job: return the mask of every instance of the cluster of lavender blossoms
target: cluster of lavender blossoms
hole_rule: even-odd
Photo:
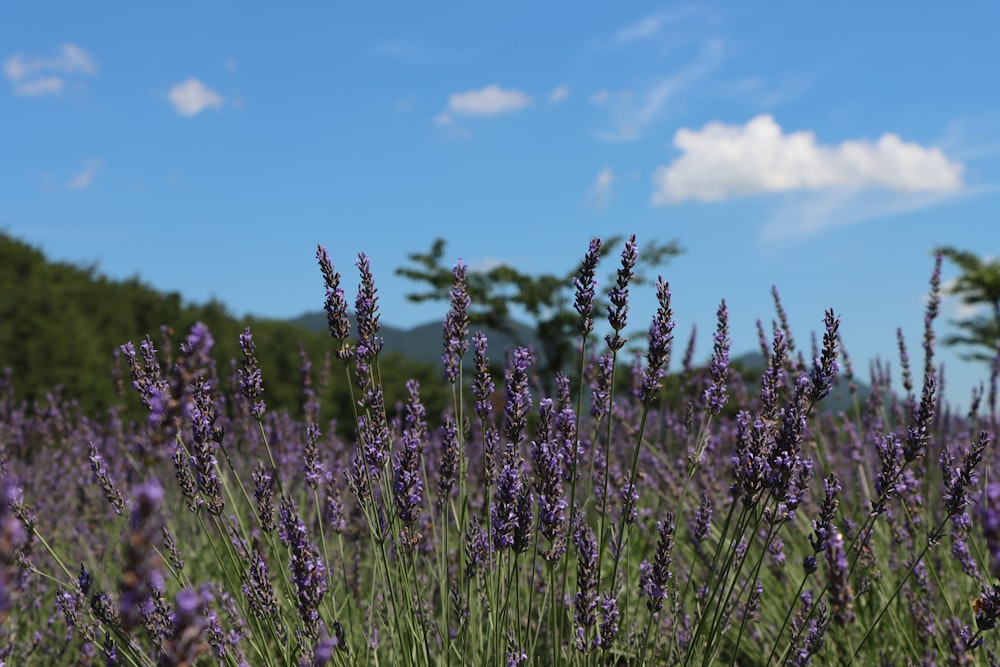
[[[818,312],[810,351],[797,346],[775,287],[773,321],[756,320],[762,366],[748,369],[730,354],[740,329],[724,299],[718,306],[711,346],[700,365],[694,326],[679,368],[670,368],[675,324],[670,285],[662,276],[652,283],[656,305],[647,327],[628,328],[648,260],[633,235],[623,243],[618,264],[603,283],[601,262],[613,244],[591,239],[577,273],[557,286],[566,309],[552,320],[571,335],[580,357],[545,378],[543,340],[504,347],[476,328],[491,319],[475,298],[484,277],[460,261],[434,285],[449,301],[437,378],[389,385],[373,262],[358,254],[359,287],[352,306],[326,248],[316,246],[331,348],[322,367],[302,351],[300,398],[289,406],[276,399],[264,338],[241,326],[238,360],[223,364],[208,326],[198,322],[175,341],[170,329],[119,349],[135,394],[103,415],[85,415],[55,394],[32,402],[15,398],[9,374],[0,376],[0,665],[250,666],[474,665],[966,665],[1000,664],[1000,453],[996,443],[1000,349],[966,411],[945,400],[942,368],[934,359],[942,258],[936,256],[924,320],[923,365],[910,359],[901,328],[897,333],[898,373],[887,360],[873,360],[867,383],[853,372],[844,344],[852,334],[833,309]]]

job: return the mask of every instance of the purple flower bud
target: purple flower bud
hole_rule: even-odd
[[[621,268],[618,270],[616,284],[611,290],[609,296],[610,305],[609,312],[609,322],[614,332],[606,337],[607,344],[612,351],[618,351],[624,346],[628,339],[619,335],[626,326],[627,322],[629,291],[629,285],[634,275],[634,267],[638,257],[635,235],[633,234],[624,246],[621,257]]]
[[[507,393],[505,409],[505,434],[509,442],[515,444],[519,443],[523,436],[526,425],[526,419],[532,404],[531,394],[529,389],[528,370],[533,360],[533,356],[527,348],[519,347],[514,350],[511,364],[505,375],[507,387]]]
[[[339,285],[341,277],[340,272],[335,272],[326,249],[320,245],[317,249],[317,258],[326,286],[325,308],[327,315],[329,330],[334,339],[339,341],[341,348],[337,353],[338,360],[345,361],[350,358],[351,350],[347,343],[351,327],[347,312],[349,307],[344,292]]]
[[[714,340],[712,361],[709,369],[712,383],[704,393],[704,399],[711,414],[716,415],[721,411],[728,399],[727,387],[728,379],[729,353],[731,342],[729,337],[728,314],[725,300],[722,300],[717,312],[718,324]]]
[[[142,616],[141,610],[153,591],[162,591],[164,586],[161,559],[156,549],[161,536],[162,520],[159,511],[164,494],[163,489],[154,479],[133,489],[133,500],[131,505],[130,531],[125,550],[125,567],[120,586],[121,597],[119,607],[123,627],[129,631],[137,626]]]
[[[265,401],[259,400],[263,393],[262,374],[255,353],[255,346],[250,330],[248,326],[240,337],[240,343],[244,358],[243,367],[240,372],[239,385],[242,393],[250,403],[250,415],[255,419],[261,419],[265,410]]]
[[[444,332],[444,354],[442,358],[447,380],[453,383],[457,381],[463,355],[468,350],[469,344],[467,339],[469,323],[468,310],[471,302],[466,283],[466,277],[467,267],[459,260],[453,270],[454,286],[450,294],[451,298],[451,307],[447,315],[443,326]]]
[[[591,240],[589,249],[574,280],[574,284],[576,288],[576,295],[574,307],[580,316],[578,327],[581,334],[586,335],[592,331],[594,326],[593,313],[593,304],[596,292],[597,282],[595,278],[596,268],[600,259],[603,242],[599,237]]]

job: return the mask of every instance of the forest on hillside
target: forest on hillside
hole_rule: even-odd
[[[177,292],[162,293],[136,277],[115,281],[101,274],[96,265],[82,266],[48,260],[40,250],[0,231],[0,366],[6,391],[13,391],[17,401],[43,409],[53,391],[77,403],[81,414],[93,415],[119,405],[132,417],[142,408],[130,385],[129,371],[116,352],[128,341],[137,346],[148,334],[158,350],[177,349],[196,321],[206,324],[213,337],[218,380],[226,383],[235,371],[230,360],[241,359],[239,336],[247,326],[253,331],[269,404],[301,416],[304,401],[319,399],[324,420],[335,419],[344,424],[354,421],[348,386],[338,362],[329,370],[328,355],[335,347],[329,335],[284,321],[233,316],[221,302],[189,303]],[[388,406],[405,399],[405,379],[412,377],[420,382],[427,407],[437,412],[444,406],[444,385],[440,368],[390,353],[381,361],[381,372],[399,395],[386,395]],[[317,293],[322,294],[322,280],[317,270]]]

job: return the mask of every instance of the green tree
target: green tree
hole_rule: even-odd
[[[942,342],[947,345],[960,345],[973,347],[973,351],[962,356],[966,359],[990,361],[996,356],[1000,339],[1000,259],[985,260],[970,252],[958,250],[952,247],[941,247],[936,250],[959,268],[961,272],[954,282],[945,289],[947,293],[960,297],[964,305],[981,307],[976,313],[962,320],[953,320],[953,324],[962,332],[944,338]]]
[[[507,264],[501,264],[486,270],[467,270],[467,283],[471,304],[469,315],[470,323],[495,330],[510,336],[519,345],[534,343],[539,357],[538,370],[543,383],[551,385],[556,370],[568,370],[577,351],[574,347],[579,317],[574,308],[576,269],[564,274],[545,273],[536,275],[527,274]],[[453,282],[452,267],[443,264],[446,242],[440,238],[435,240],[427,253],[414,253],[407,256],[413,266],[397,268],[396,274],[427,286],[426,291],[407,294],[407,299],[414,302],[433,301],[449,301]],[[632,286],[649,283],[647,272],[662,266],[684,251],[676,239],[664,244],[649,242],[641,248]],[[595,319],[607,311],[607,289],[615,283],[613,277],[603,282],[605,291],[595,299]],[[616,236],[606,240],[601,250],[603,259],[621,244],[623,237]],[[531,320],[531,341],[514,318],[515,313]],[[616,262],[611,273],[619,267]],[[581,258],[586,249],[581,247]]]

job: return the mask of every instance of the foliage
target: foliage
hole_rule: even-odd
[[[964,358],[992,362],[1000,349],[1000,259],[987,260],[969,252],[950,247],[942,247],[936,251],[956,265],[961,271],[955,282],[947,287],[947,292],[960,297],[963,305],[986,309],[952,323],[963,332],[945,337],[942,342],[947,345],[959,345],[973,348]]]
[[[118,282],[99,274],[95,266],[82,267],[48,261],[40,251],[0,232],[0,369],[9,369],[19,399],[42,407],[53,392],[76,403],[85,414],[97,414],[121,403],[128,380],[119,359],[112,367],[121,343],[151,335],[156,346],[166,350],[175,349],[188,329],[197,321],[206,324],[217,340],[213,355],[220,365],[239,355],[238,336],[248,324],[254,328],[260,362],[268,378],[268,393],[275,405],[282,405],[301,415],[303,366],[317,364],[314,391],[327,392],[324,419],[335,419],[349,428],[354,416],[349,389],[339,382],[321,383],[320,371],[329,346],[327,335],[278,321],[232,317],[221,303],[186,304],[177,292],[163,294],[142,283],[137,277]],[[390,405],[405,399],[404,381],[412,376],[424,383],[426,403],[436,412],[445,405],[444,384],[436,367],[394,355],[386,367]],[[129,391],[125,414],[140,417],[139,405]]]
[[[468,269],[466,278],[472,305],[469,314],[471,324],[485,326],[512,336],[518,345],[526,345],[530,342],[520,337],[515,316],[527,316],[533,324],[534,337],[538,345],[540,375],[546,383],[558,371],[569,371],[575,354],[574,345],[579,317],[573,306],[574,280],[580,271],[574,270],[564,274],[544,273],[532,275],[507,264],[500,264],[484,270]],[[443,264],[446,242],[440,238],[435,240],[427,253],[412,253],[407,257],[414,266],[397,268],[396,273],[427,287],[427,291],[410,293],[407,298],[415,302],[449,300],[452,286],[452,269]],[[684,252],[677,239],[666,244],[648,242],[639,253],[639,265],[631,284],[640,285],[650,282],[646,272],[665,266],[670,259]],[[599,317],[608,312],[607,294],[614,279],[607,281],[603,299],[597,299],[594,305],[594,316]],[[599,250],[599,257],[606,257],[624,238],[617,236],[608,239]]]

